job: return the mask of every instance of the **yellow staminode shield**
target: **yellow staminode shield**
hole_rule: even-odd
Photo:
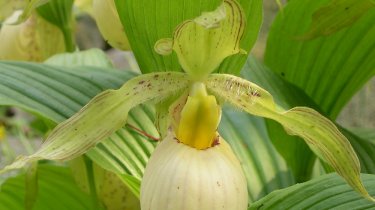
[[[191,91],[186,103],[183,109],[182,108],[181,116],[177,131],[176,133],[178,140],[185,144],[198,149],[205,149],[213,146],[214,141],[216,137],[216,131],[218,124],[220,120],[220,116],[221,112],[220,107],[217,103],[215,97],[211,95],[208,95],[204,83],[194,83],[191,89]]]

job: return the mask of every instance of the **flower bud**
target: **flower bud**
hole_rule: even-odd
[[[246,180],[239,162],[233,153],[230,147],[224,140],[219,137],[216,140],[216,145],[204,150],[200,150],[181,143],[175,137],[172,131],[157,147],[153,153],[149,161],[145,171],[141,186],[141,208],[147,210],[215,210],[219,209],[224,210],[243,210],[247,209],[248,201],[248,197]]]
[[[122,24],[121,22],[115,6],[114,0],[93,0],[93,14],[99,29],[102,35],[107,42],[113,47],[122,50],[130,50],[130,46]]]
[[[36,14],[34,14],[24,22],[17,25],[7,25],[8,22],[12,23],[21,14],[16,12],[13,16],[7,19],[0,32],[0,38],[1,42],[0,49],[0,60],[12,60],[35,61],[40,62],[55,54],[60,53],[65,51],[64,38],[60,29]]]

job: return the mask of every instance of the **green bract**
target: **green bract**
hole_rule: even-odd
[[[176,97],[188,91],[192,82],[199,80],[207,87],[207,91],[222,103],[227,102],[236,107],[251,114],[275,120],[283,125],[289,134],[301,136],[317,155],[329,164],[357,191],[367,199],[374,200],[367,192],[360,179],[360,168],[358,159],[348,140],[338,130],[334,124],[314,110],[304,107],[298,107],[288,110],[282,109],[273,101],[273,97],[264,89],[246,80],[231,75],[219,74],[210,75],[220,64],[227,57],[241,52],[239,44],[245,28],[244,14],[239,4],[233,0],[226,0],[219,8],[212,12],[205,13],[201,16],[184,22],[177,27],[172,39],[164,39],[157,43],[156,49],[163,54],[167,54],[173,49],[176,53],[182,66],[186,73],[176,73],[170,72],[146,74],[130,80],[117,90],[107,90],[93,98],[84,108],[67,120],[57,126],[48,137],[42,146],[36,153],[26,157],[21,157],[1,171],[19,168],[31,161],[42,159],[63,160],[69,160],[84,153],[101,141],[105,139],[125,124],[129,110],[139,104],[149,101],[155,103],[160,102],[172,96]]]

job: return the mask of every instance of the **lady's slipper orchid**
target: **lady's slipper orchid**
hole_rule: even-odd
[[[130,80],[117,90],[107,90],[96,96],[82,109],[69,119],[58,125],[50,134],[40,149],[32,155],[20,158],[2,171],[22,167],[28,162],[40,159],[67,160],[82,154],[99,142],[103,140],[125,124],[129,110],[139,104],[149,101],[157,103],[173,97],[179,99],[171,105],[169,119],[163,119],[171,125],[170,132],[156,149],[147,167],[142,185],[141,204],[143,209],[246,209],[247,204],[245,182],[239,163],[227,144],[215,131],[220,120],[220,105],[225,102],[251,114],[272,119],[282,124],[290,134],[301,136],[315,153],[329,164],[356,190],[367,199],[374,200],[365,189],[360,179],[360,168],[358,159],[348,140],[339,131],[334,124],[314,110],[306,107],[298,107],[288,110],[284,110],[275,104],[271,95],[259,86],[236,76],[221,74],[211,74],[226,57],[243,52],[240,47],[240,41],[245,27],[244,14],[239,4],[234,0],[224,0],[223,4],[213,12],[207,12],[192,20],[188,20],[177,26],[172,38],[162,39],[155,44],[156,51],[164,55],[175,52],[183,69],[187,73],[161,72],[142,75]]]
[[[0,46],[0,60],[13,60],[36,61],[38,62],[43,61],[52,55],[63,52],[65,51],[64,38],[63,34],[59,28],[41,17],[38,14],[34,13],[24,22],[17,25],[9,25],[16,21],[21,13],[15,12],[12,16],[7,19],[0,31],[0,38],[2,42]]]

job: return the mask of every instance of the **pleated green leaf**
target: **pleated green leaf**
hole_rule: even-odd
[[[209,12],[214,10],[224,1],[220,0],[210,0],[206,1],[194,0],[183,0],[179,1],[169,0],[150,1],[146,0],[128,0],[130,1],[115,0],[116,5],[119,16],[123,25],[131,46],[142,72],[145,73],[156,71],[182,71],[175,54],[164,56],[157,54],[154,50],[154,46],[157,41],[163,38],[172,36],[173,32],[179,24],[187,20],[196,18],[204,12]],[[257,37],[262,19],[262,0],[241,0],[239,1],[246,15],[246,19],[248,23],[244,36],[240,43],[240,47],[249,52]],[[241,56],[230,56],[219,68],[218,72],[226,72],[235,74],[239,72],[247,57],[243,55]]]
[[[311,18],[312,14],[328,2],[325,0],[309,0],[307,1],[290,1],[284,9],[283,14],[279,14],[275,20],[269,34],[265,56],[265,64],[282,77],[304,90],[331,119],[335,119],[343,107],[350,99],[375,73],[375,46],[375,27],[374,23],[375,15],[375,8],[370,9],[359,19],[349,27],[343,29],[338,32],[326,37],[321,37],[308,41],[298,40],[295,37],[306,32],[311,24]]]
[[[85,210],[92,210],[97,209],[97,207],[93,207],[89,196],[81,191],[76,185],[72,176],[69,168],[57,166],[41,164],[38,168],[38,182],[39,192],[33,209],[40,210],[49,210],[53,209],[66,210],[76,209]],[[25,174],[23,173],[8,179],[1,185],[0,196],[0,209],[5,210],[25,210],[25,202],[24,197],[26,192],[25,183]]]
[[[371,0],[331,0],[328,5],[322,7],[315,11],[312,17],[313,19],[309,30],[304,34],[298,37],[301,39],[311,39],[315,38],[319,36],[325,36],[330,35],[344,28],[349,26],[357,21],[361,17],[370,9],[371,9],[375,6],[375,2]]]
[[[358,158],[346,137],[341,133],[333,123],[316,111],[310,108],[304,107],[295,107],[289,110],[285,110],[275,104],[272,97],[268,92],[256,85],[246,80],[229,75],[221,74],[212,74],[205,83],[209,92],[221,99],[228,102],[236,107],[249,113],[255,115],[271,119],[276,121],[283,125],[283,126],[290,135],[297,135],[303,138],[312,150],[322,159],[330,165],[358,192],[368,199],[375,200],[369,196],[361,181],[359,176],[360,172],[360,164]]]
[[[375,209],[375,205],[373,202],[366,200],[361,197],[354,191],[336,174],[332,173],[333,174],[324,175],[320,177],[304,183],[295,185],[291,187],[273,192],[250,206],[249,210],[267,210],[265,209],[280,210],[289,209],[289,210],[312,209],[320,210],[323,209]],[[362,174],[362,179],[371,196],[375,196],[375,175]]]

